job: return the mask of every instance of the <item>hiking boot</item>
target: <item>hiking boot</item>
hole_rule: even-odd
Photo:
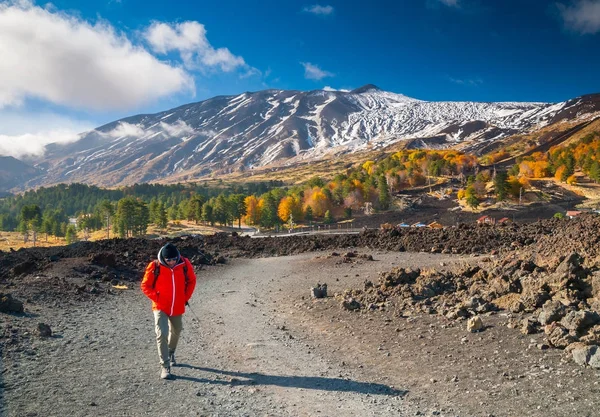
[[[161,371],[160,376],[161,379],[169,380],[173,379],[173,375],[170,372],[170,368],[165,367],[161,367]]]
[[[170,362],[171,366],[177,366],[177,363],[175,358],[174,351],[170,351],[169,354]]]

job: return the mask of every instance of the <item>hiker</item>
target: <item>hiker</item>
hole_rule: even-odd
[[[196,285],[196,276],[189,260],[181,255],[176,247],[171,243],[167,243],[158,251],[158,259],[149,263],[147,267],[140,287],[144,293],[152,302],[158,349],[161,367],[160,379],[172,379],[171,366],[176,366],[175,352],[182,329],[182,316],[188,301],[191,297]]]

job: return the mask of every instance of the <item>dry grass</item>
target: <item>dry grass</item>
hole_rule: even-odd
[[[16,250],[23,247],[27,247],[28,248],[33,247],[32,237],[30,234],[30,240],[26,243],[24,242],[22,233],[16,232],[8,232],[0,231],[0,250],[7,251],[11,248]],[[35,247],[45,247],[66,245],[66,242],[64,238],[56,238],[53,236],[49,236],[47,242],[45,234],[38,234]]]
[[[237,230],[234,228],[225,228],[197,225],[192,222],[183,221],[169,224],[166,231],[159,230],[152,224],[148,229],[147,237],[160,237],[167,236],[172,237],[189,234],[202,234],[207,235],[226,230],[229,231]],[[0,250],[5,251],[12,249],[17,250],[21,248],[29,248],[34,247],[31,234],[28,243],[24,242],[23,235],[19,232],[8,232],[0,231]],[[38,234],[35,246],[42,247],[63,246],[67,244],[65,238],[56,238],[53,236],[49,236],[47,242],[45,234]],[[106,239],[107,235],[105,230],[91,232],[88,240],[91,241]],[[83,232],[78,232],[78,240],[84,240],[84,236]],[[110,238],[118,237],[111,230]]]

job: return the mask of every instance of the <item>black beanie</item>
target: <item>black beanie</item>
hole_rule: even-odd
[[[167,259],[179,258],[179,252],[177,248],[171,243],[167,243],[161,250],[161,254],[162,258],[166,260]]]

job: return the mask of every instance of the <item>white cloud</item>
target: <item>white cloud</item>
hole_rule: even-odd
[[[173,137],[186,135],[190,135],[195,133],[194,129],[182,120],[178,120],[175,124],[170,124],[163,122],[159,123],[161,128],[168,136]]]
[[[473,86],[478,86],[482,84],[483,84],[483,79],[479,78],[459,79],[451,77],[448,77],[449,80],[455,84]]]
[[[336,89],[329,86],[326,86],[322,88],[324,89],[322,90],[326,91],[330,91],[334,92],[337,91],[344,92],[348,92],[351,90],[343,89]]]
[[[117,33],[108,23],[102,22],[92,25],[76,17],[34,6],[28,2],[0,3],[0,107],[22,105],[27,98],[36,98],[73,108],[84,108],[97,110],[112,109],[128,109],[173,93],[194,90],[193,79],[182,69],[160,61],[143,48],[133,45],[124,34]]]
[[[237,56],[230,52],[228,48],[221,48],[215,49],[208,41],[205,26],[193,20],[172,25],[165,23],[155,22],[145,31],[144,36],[151,47],[156,53],[165,54],[174,51],[179,52],[186,68],[193,70],[202,70],[218,68],[225,72],[230,72],[238,69],[245,70],[245,76],[260,74],[258,70],[249,66],[241,56]]]
[[[318,16],[327,16],[333,14],[334,10],[333,6],[328,5],[324,6],[318,5],[311,5],[313,6],[306,7],[302,10],[305,12],[311,13]]]
[[[564,24],[567,29],[583,34],[594,34],[600,31],[600,0],[580,0],[569,6],[562,4],[557,4]]]
[[[12,156],[18,158],[25,156],[39,156],[43,154],[45,145],[56,142],[61,143],[74,142],[80,138],[79,133],[91,130],[98,123],[90,121],[73,119],[51,112],[40,112],[32,113],[10,110],[3,110],[0,114],[0,155]],[[25,126],[27,132],[23,131]]]
[[[112,138],[131,137],[142,137],[145,133],[144,129],[136,125],[124,122],[120,122],[117,127],[110,131],[104,134],[104,135],[108,136]]]
[[[447,6],[452,7],[459,7],[459,0],[438,0],[442,3]]]
[[[313,64],[306,62],[301,62],[305,70],[305,74],[304,75],[306,79],[320,80],[326,77],[331,77],[335,75],[330,72],[323,70],[317,66]]]
[[[11,156],[18,158],[30,156],[40,156],[44,154],[44,146],[51,143],[65,143],[74,142],[80,139],[79,133],[68,129],[61,129],[59,130],[52,130],[35,133],[29,133],[17,135],[6,135],[0,134],[0,155]]]
[[[181,120],[171,124],[161,121],[158,125],[146,130],[137,125],[124,122],[120,122],[117,127],[107,133],[96,132],[102,135],[115,139],[125,137],[131,137],[138,138],[155,136],[158,132],[164,137],[179,137],[192,135],[197,133],[194,128],[193,128]]]

